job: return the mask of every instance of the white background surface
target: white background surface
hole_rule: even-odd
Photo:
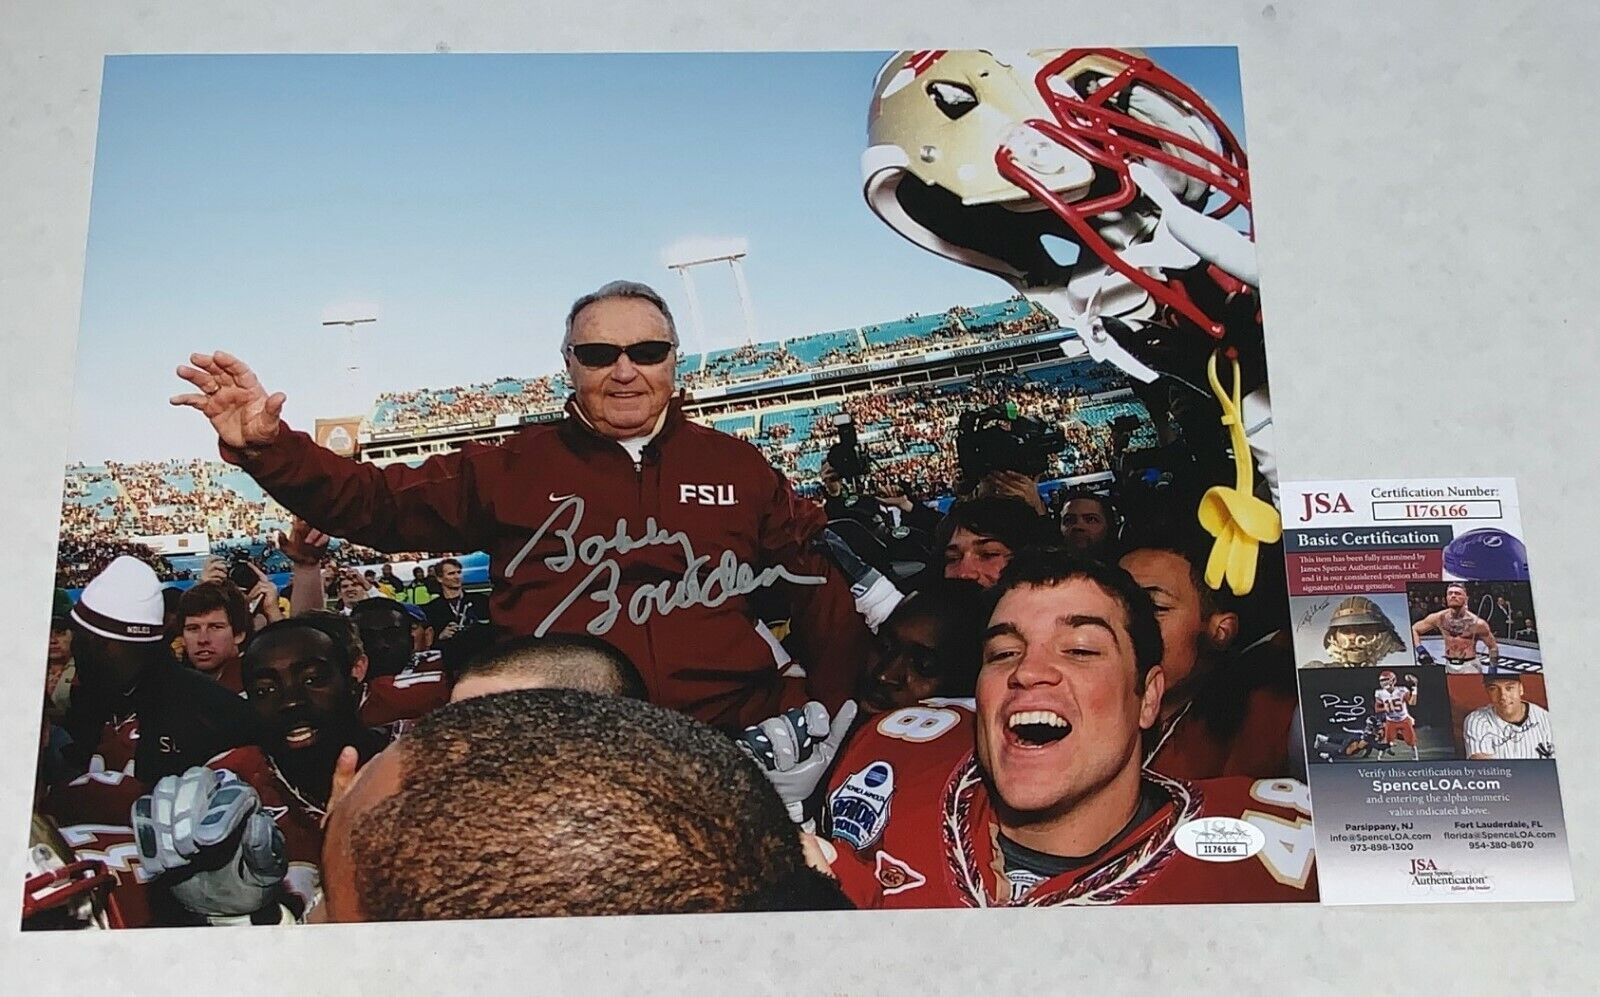
[[[1597,192],[1596,12],[1591,4],[1304,3],[823,3],[587,0],[583,4],[370,2],[107,2],[8,0],[0,9],[0,403],[7,473],[0,476],[4,564],[0,587],[13,629],[0,714],[0,855],[22,856],[45,630],[81,286],[102,56],[122,52],[192,52],[858,48],[1206,43],[1239,45],[1283,478],[1505,475],[1518,478],[1555,722],[1578,902],[1477,908],[1190,908],[667,918],[329,928],[202,936],[193,931],[138,932],[94,939],[20,937],[15,893],[0,889],[0,961],[49,993],[108,988],[165,994],[526,992],[995,993],[1146,993],[1155,979],[1182,992],[1351,992],[1391,986],[1440,992],[1594,992],[1595,779],[1594,554]],[[7,859],[0,882],[17,880],[21,861]]]

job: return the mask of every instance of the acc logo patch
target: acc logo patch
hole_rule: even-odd
[[[876,864],[875,875],[885,895],[892,895],[914,889],[926,883],[926,878],[903,861],[880,849],[876,854]]]
[[[829,797],[828,804],[830,833],[833,838],[845,841],[858,851],[871,846],[881,835],[890,817],[890,803],[894,788],[894,771],[889,763],[879,760],[852,774]]]

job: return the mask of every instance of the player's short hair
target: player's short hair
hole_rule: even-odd
[[[1467,586],[1463,583],[1459,582],[1451,582],[1446,585],[1445,591],[1447,592],[1451,589],[1460,589],[1464,594],[1468,592]]]
[[[1167,526],[1140,531],[1129,536],[1120,546],[1121,556],[1126,556],[1141,550],[1163,551],[1181,557],[1187,564],[1190,581],[1199,595],[1202,616],[1209,617],[1221,612],[1239,612],[1239,600],[1226,588],[1220,591],[1207,584],[1204,577],[1205,567],[1210,555],[1209,537],[1203,539],[1192,531],[1185,531],[1177,527]]]
[[[346,660],[345,674],[367,653],[357,627],[350,616],[335,611],[323,609],[311,609],[281,622],[297,621],[323,633],[340,646]],[[273,625],[263,629],[262,633],[266,632]]]
[[[1483,685],[1488,686],[1499,681],[1514,681],[1522,684],[1523,677],[1520,673],[1510,672],[1485,672],[1482,677]]]
[[[398,614],[408,623],[413,621],[406,605],[387,597],[380,596],[367,598],[356,603],[350,607],[350,615],[352,619],[358,614],[382,610],[392,611]]]
[[[456,682],[469,676],[537,679],[546,687],[575,689],[642,700],[647,699],[647,691],[641,675],[626,655],[601,639],[585,635],[552,634],[542,637],[525,636],[506,641],[468,659],[457,673]]]
[[[332,662],[347,681],[351,681],[351,671],[357,659],[365,653],[355,628],[348,618],[339,614],[320,610],[314,610],[292,617],[272,622],[258,632],[243,655],[242,670],[245,675],[249,674],[265,648],[279,638],[297,631],[314,631],[327,637],[337,652],[337,659]]]
[[[574,301],[567,314],[562,345],[563,350],[570,345],[578,316],[585,308],[604,300],[629,298],[647,301],[660,312],[666,324],[670,340],[676,347],[679,343],[674,318],[665,300],[649,285],[639,282],[624,280],[614,280]]]
[[[452,566],[461,569],[463,565],[458,559],[451,557],[443,559],[437,563],[436,568],[442,569],[446,566]]]
[[[971,533],[1001,542],[1015,554],[1024,548],[1059,542],[1060,537],[1048,520],[1038,515],[1032,507],[1020,499],[1002,496],[989,496],[956,503],[950,510],[939,531],[938,539],[940,547],[947,543],[957,528],[965,528]]]
[[[1058,548],[1041,548],[1024,551],[1013,558],[989,594],[991,606],[995,606],[1006,593],[1021,586],[1055,586],[1079,578],[1092,582],[1121,606],[1127,618],[1127,629],[1135,658],[1136,670],[1136,691],[1142,692],[1148,672],[1161,661],[1164,651],[1160,629],[1152,599],[1125,570],[1081,557]]]
[[[252,620],[243,592],[232,581],[207,581],[193,585],[179,596],[177,605],[180,627],[191,617],[200,616],[218,610],[224,610],[233,633],[247,635],[251,632]]]
[[[572,690],[516,690],[455,702],[427,714],[397,746],[402,770],[399,791],[351,818],[353,879],[363,912],[373,921],[846,908],[836,884],[806,866],[796,826],[760,770],[722,734],[683,715],[639,701]]]
[[[899,603],[886,622],[912,618],[927,618],[941,622],[945,638],[940,645],[940,656],[952,669],[941,675],[937,695],[948,697],[969,697],[973,695],[977,673],[980,667],[984,634],[991,606],[986,593],[978,583],[969,579],[948,579],[932,575],[917,590]]]

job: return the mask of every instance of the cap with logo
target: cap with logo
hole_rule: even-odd
[[[115,641],[145,643],[163,639],[164,603],[160,581],[153,568],[138,559],[124,555],[116,558],[84,588],[70,614],[73,620],[90,632]]]

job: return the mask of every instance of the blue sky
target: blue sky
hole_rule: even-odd
[[[73,460],[214,456],[214,438],[198,413],[168,408],[165,399],[182,388],[172,369],[193,350],[228,349],[252,363],[270,389],[286,391],[291,423],[366,410],[376,392],[542,374],[556,369],[560,323],[572,298],[612,278],[629,277],[657,285],[688,329],[688,305],[678,279],[661,265],[665,247],[688,237],[738,237],[749,243],[746,272],[761,339],[776,339],[1006,297],[1009,286],[912,247],[876,219],[861,200],[859,166],[872,79],[887,52],[749,54],[305,56],[118,56],[105,61],[74,403]],[[1149,49],[1153,58],[1206,96],[1244,140],[1236,55],[1232,48]],[[723,268],[696,278],[712,349],[743,338],[731,275]],[[381,321],[363,328],[361,398],[349,392],[341,335],[319,323],[351,311],[376,311]]]

